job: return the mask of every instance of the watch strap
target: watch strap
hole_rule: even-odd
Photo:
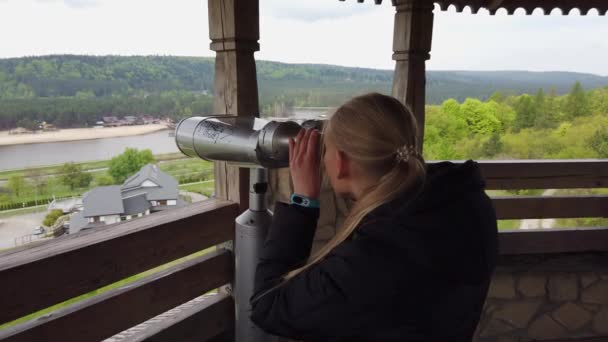
[[[290,199],[290,203],[293,204],[304,207],[311,208],[320,208],[320,204],[318,200],[309,198],[309,197],[302,195],[300,195],[296,193],[292,194]]]

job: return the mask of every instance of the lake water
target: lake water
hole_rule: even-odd
[[[7,170],[49,165],[62,164],[68,162],[80,162],[102,160],[108,160],[115,156],[120,154],[128,147],[140,149],[149,149],[155,154],[159,154],[179,152],[175,142],[175,138],[169,136],[169,129],[148,134],[136,136],[65,142],[0,146],[0,170]],[[310,108],[299,108],[294,111],[293,117],[300,119],[308,119],[315,118],[326,112],[326,109]]]
[[[71,161],[78,162],[101,160],[107,160],[123,152],[128,147],[140,149],[150,149],[155,154],[179,152],[175,143],[174,137],[169,136],[169,129],[148,134],[135,136],[64,142],[4,146],[0,146],[0,170],[24,168],[38,166],[60,164]]]

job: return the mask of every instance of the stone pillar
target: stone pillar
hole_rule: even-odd
[[[392,0],[396,10],[394,25],[393,58],[396,63],[392,94],[412,110],[417,120],[419,128],[419,146],[421,151],[424,134],[425,108],[426,60],[430,59],[433,23],[433,11],[434,5],[432,1],[420,0]]]
[[[258,91],[254,53],[259,50],[259,0],[208,0],[209,16],[209,33],[211,41],[210,49],[216,52],[214,91],[214,114],[222,114],[244,116],[259,116]],[[226,165],[226,162],[215,162],[215,193],[216,197],[240,203],[241,213],[248,208],[249,170]]]

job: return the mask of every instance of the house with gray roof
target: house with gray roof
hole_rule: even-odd
[[[128,197],[142,194],[146,194],[146,198],[150,203],[152,207],[152,211],[162,210],[177,205],[178,193],[178,183],[174,178],[163,172],[155,164],[147,164],[136,174],[126,180],[120,188],[124,196]]]
[[[163,172],[155,164],[147,164],[137,173],[130,177],[121,185],[104,186],[95,188],[84,194],[82,200],[82,210],[71,215],[69,233],[75,233],[81,230],[129,220],[155,212],[183,206],[183,202],[179,197],[178,183],[174,178]]]

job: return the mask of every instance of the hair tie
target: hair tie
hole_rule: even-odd
[[[411,156],[416,156],[418,153],[413,145],[405,145],[397,149],[396,156],[396,160],[398,163],[403,162],[408,162]]]

